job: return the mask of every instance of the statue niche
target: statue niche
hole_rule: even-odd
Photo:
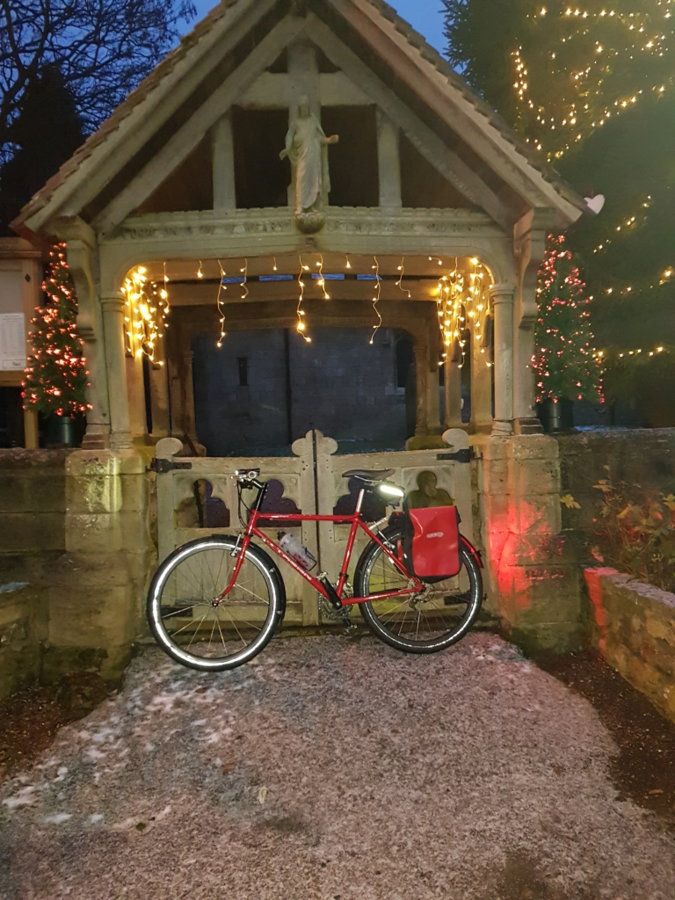
[[[339,135],[326,136],[318,118],[312,113],[308,97],[302,97],[298,105],[297,113],[292,119],[286,138],[286,146],[279,155],[282,160],[288,158],[291,163],[296,222],[300,230],[306,233],[314,233],[320,230],[325,222],[324,209],[331,189],[328,156],[328,146],[339,142]]]

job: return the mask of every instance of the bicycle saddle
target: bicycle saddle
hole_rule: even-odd
[[[384,481],[394,474],[395,469],[385,469],[383,470],[351,470],[344,473],[342,477],[347,478],[353,478],[368,484],[375,484]]]

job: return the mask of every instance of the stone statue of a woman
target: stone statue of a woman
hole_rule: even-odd
[[[317,230],[324,224],[321,210],[327,199],[330,189],[330,181],[327,146],[339,142],[339,135],[326,136],[318,119],[311,111],[309,99],[303,96],[299,102],[297,114],[292,122],[286,137],[286,146],[280,155],[281,159],[289,158],[292,164],[293,182],[295,198],[295,214],[300,227],[307,226],[302,230]]]

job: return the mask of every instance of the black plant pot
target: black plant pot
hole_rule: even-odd
[[[548,399],[537,405],[538,413],[539,418],[546,433],[553,434],[571,430],[574,424],[573,407],[573,402],[565,398],[556,401]]]
[[[51,415],[47,422],[47,446],[51,448],[70,448],[76,446],[77,442],[77,433],[76,422],[73,417],[65,416]]]

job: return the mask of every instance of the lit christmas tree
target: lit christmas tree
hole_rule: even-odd
[[[31,327],[32,350],[25,373],[22,395],[25,407],[46,414],[69,417],[84,413],[90,408],[85,400],[88,374],[82,351],[83,345],[76,328],[77,301],[66,257],[66,245],[60,242],[50,249],[48,266],[42,288],[47,298],[46,306],[36,308]]]
[[[590,308],[591,301],[572,252],[568,249],[564,235],[548,235],[546,255],[540,273],[538,293],[539,315],[535,332],[536,350],[532,363],[536,375],[537,401],[566,399],[604,402],[600,366],[595,353]]]

